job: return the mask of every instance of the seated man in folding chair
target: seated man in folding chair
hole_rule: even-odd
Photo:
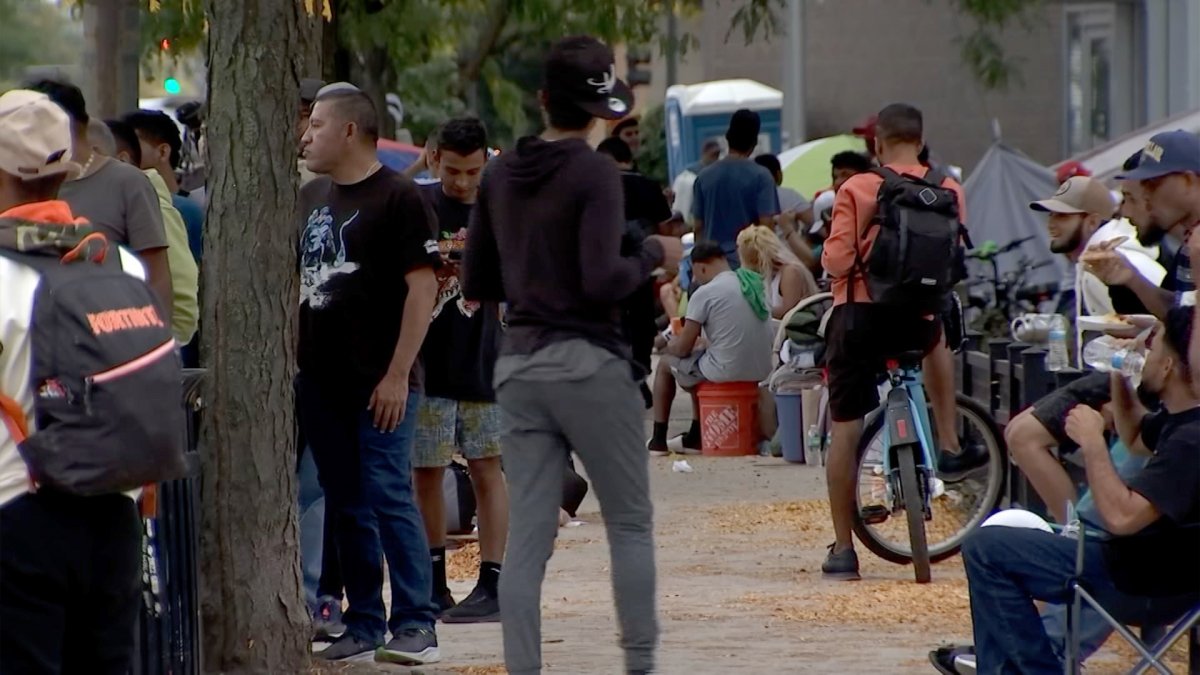
[[[1044,629],[1034,603],[1035,599],[1061,605],[1072,600],[1070,581],[1075,578],[1095,593],[1163,593],[1181,594],[1200,585],[1200,542],[1195,525],[1200,524],[1200,397],[1195,390],[1186,358],[1194,321],[1192,308],[1173,309],[1155,334],[1142,373],[1139,393],[1161,400],[1161,411],[1145,416],[1139,430],[1125,430],[1155,455],[1127,485],[1115,470],[1104,435],[1105,422],[1098,411],[1078,405],[1068,417],[1067,432],[1084,453],[1088,481],[1104,527],[1115,536],[1111,540],[1087,542],[1082,574],[1076,575],[1077,541],[1039,530],[1003,527],[983,527],[963,546],[972,610],[978,673],[1062,673],[1063,665]]]

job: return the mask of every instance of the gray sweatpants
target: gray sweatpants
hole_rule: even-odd
[[[653,670],[658,634],[652,512],[649,496],[648,457],[643,440],[643,402],[626,362],[613,359],[585,380],[547,382],[509,379],[497,389],[497,399],[506,417],[502,442],[503,459],[510,497],[510,518],[507,551],[499,588],[506,667],[512,675],[541,673],[541,596],[545,571],[557,536],[564,470],[572,448],[580,457],[599,500],[609,542],[614,594],[627,670]]]

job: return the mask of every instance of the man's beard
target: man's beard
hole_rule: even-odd
[[[1137,237],[1140,244],[1146,247],[1152,247],[1160,244],[1166,235],[1166,231],[1154,226],[1136,227]]]
[[[1158,408],[1161,402],[1159,392],[1152,391],[1143,381],[1136,387],[1136,395],[1143,406],[1149,410],[1154,410]]]
[[[1082,228],[1077,228],[1071,237],[1067,242],[1060,244],[1051,243],[1051,251],[1056,254],[1066,254],[1077,250],[1082,242]]]

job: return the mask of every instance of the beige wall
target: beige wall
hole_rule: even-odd
[[[991,118],[999,118],[1005,141],[1043,164],[1061,160],[1063,111],[1062,8],[1049,2],[1031,31],[1014,27],[1003,38],[1009,53],[1022,59],[1022,79],[1006,92],[984,94],[962,63],[956,38],[967,30],[971,23],[949,9],[949,0],[805,0],[805,75],[807,135],[812,138],[846,131],[868,114],[890,102],[905,101],[921,107],[926,115],[927,139],[942,159],[970,169],[992,143]],[[703,15],[679,24],[701,40],[700,47],[683,58],[678,71],[681,84],[736,77],[749,77],[779,88],[783,79],[783,36],[746,45],[740,31],[724,42],[736,2],[706,0]],[[665,64],[655,63],[654,84],[642,93],[644,106],[662,101],[665,89]]]

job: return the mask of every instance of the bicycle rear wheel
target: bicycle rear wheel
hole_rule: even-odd
[[[1007,473],[1007,451],[998,428],[988,412],[969,398],[959,395],[957,399],[957,427],[960,443],[967,447],[976,446],[986,452],[987,460],[984,465],[953,482],[945,482],[945,492],[930,500],[932,520],[925,522],[926,540],[930,561],[935,563],[955,555],[968,535],[999,506]],[[907,524],[904,519],[892,516],[898,509],[901,495],[890,494],[883,471],[883,415],[877,414],[868,419],[858,450],[857,503],[853,528],[859,540],[874,554],[895,564],[909,564],[913,557]]]
[[[915,578],[917,583],[927,583],[931,580],[930,557],[927,545],[925,527],[924,492],[920,487],[923,477],[918,471],[914,455],[919,447],[912,445],[906,445],[895,449],[899,472],[900,484],[905,510]]]

